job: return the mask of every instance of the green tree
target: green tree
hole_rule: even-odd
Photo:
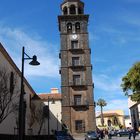
[[[103,107],[107,105],[106,101],[103,99],[98,99],[97,105],[100,106],[101,110],[101,122],[102,126],[104,126],[104,122],[103,111]]]
[[[139,103],[140,99],[140,62],[138,62],[134,64],[130,69],[126,75],[122,78],[122,82],[121,86],[125,95],[129,95],[129,93],[133,94],[131,96],[132,101],[138,101]]]

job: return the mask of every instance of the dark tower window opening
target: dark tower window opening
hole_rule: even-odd
[[[77,39],[76,41],[71,41],[71,49],[78,49],[79,48]]]
[[[11,72],[10,77],[10,93],[13,94],[14,86],[14,74],[15,73]]]
[[[81,81],[80,75],[73,75],[73,84],[76,85],[80,85]]]
[[[76,9],[75,5],[71,5],[70,8],[70,14],[76,14]]]
[[[74,95],[74,105],[81,105],[81,95]]]
[[[85,131],[85,124],[83,120],[76,120],[75,123],[75,128],[76,132],[80,132],[78,133],[83,132]]]
[[[80,58],[78,57],[72,57],[72,66],[76,66],[80,65]]]
[[[67,31],[68,33],[72,33],[72,23],[68,23],[67,26]]]
[[[78,9],[78,14],[83,14],[83,10],[80,6]]]
[[[63,10],[63,14],[65,15],[69,14],[68,13],[67,7],[64,7]]]
[[[75,25],[75,28],[76,32],[80,32],[80,23],[78,21]]]

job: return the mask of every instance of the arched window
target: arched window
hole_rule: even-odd
[[[67,26],[67,31],[68,33],[72,33],[72,23],[68,23]]]
[[[111,126],[111,120],[108,120],[107,123],[108,126]]]
[[[71,5],[70,8],[70,14],[76,14],[76,10],[75,5]]]
[[[119,123],[118,117],[117,116],[113,116],[113,123],[114,125],[118,125]]]
[[[67,7],[64,7],[63,10],[63,14],[65,15],[69,14],[68,13]]]
[[[75,30],[76,32],[80,32],[80,23],[78,21],[75,25]]]
[[[78,14],[83,14],[83,10],[80,6],[78,9]]]

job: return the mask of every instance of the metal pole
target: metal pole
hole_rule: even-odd
[[[50,113],[49,102],[50,100],[48,95],[48,139],[50,136],[50,124],[49,120],[50,118]]]
[[[57,114],[57,132],[58,130],[58,112]]]
[[[19,110],[19,127],[18,136],[18,140],[24,140],[25,130],[25,126],[24,121],[25,123],[24,118],[25,120],[24,115],[24,87],[23,83],[24,75],[24,46],[22,49],[22,62],[21,77],[21,91],[20,95]]]

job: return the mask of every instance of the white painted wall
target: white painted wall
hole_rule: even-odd
[[[61,130],[61,122],[62,116],[61,111],[62,113],[61,106],[61,100],[56,100],[54,104],[53,105],[52,101],[49,102],[51,118],[50,119],[50,125],[51,123],[50,130],[54,129],[52,130],[58,130],[56,129]],[[44,102],[45,105],[48,105],[48,102]]]
[[[129,118],[130,119],[125,119],[125,126],[126,128],[130,127],[130,124],[128,123],[131,123],[131,119]]]
[[[128,108],[130,108],[136,104],[138,103],[133,101],[132,101],[130,96],[129,95],[128,102]]]
[[[12,72],[16,73],[14,74],[17,75],[17,82],[16,89],[19,91],[15,93],[19,96],[17,97],[16,97],[15,101],[18,102],[19,102],[20,88],[20,80],[21,82],[19,74],[18,75],[17,70],[15,70],[13,62],[7,57],[6,58],[4,54],[3,56],[3,54],[0,50],[0,68],[5,68],[8,73]],[[16,122],[16,117],[18,118],[18,111],[16,116],[14,115],[16,114],[12,113],[0,124],[0,134],[14,134],[14,128],[16,128],[17,127]],[[30,95],[33,95],[34,94],[31,89],[30,89],[26,83],[25,84],[25,88],[24,86],[26,94],[25,97],[27,107],[26,115],[27,117],[29,112],[30,110],[29,106],[30,104]],[[28,129],[28,126],[26,122],[26,129]],[[1,48],[0,49],[1,51],[2,46],[0,45]],[[27,120],[29,118],[26,118],[26,119]]]
[[[55,102],[53,105],[51,100],[49,103],[50,113],[49,125],[50,124],[50,134],[52,134],[52,131],[51,130],[59,130],[60,132],[61,128],[61,121],[62,117],[61,112],[61,100],[55,100]],[[48,119],[46,118],[42,126],[41,133],[39,134],[44,135],[47,135],[48,133]],[[39,105],[42,104],[42,108],[43,110],[43,106],[47,105],[48,107],[48,102],[46,101],[40,100],[37,100],[33,101],[37,107],[41,106]],[[36,122],[35,122],[32,128],[33,132],[33,133],[31,134],[36,135],[38,134],[39,127],[39,124]]]

